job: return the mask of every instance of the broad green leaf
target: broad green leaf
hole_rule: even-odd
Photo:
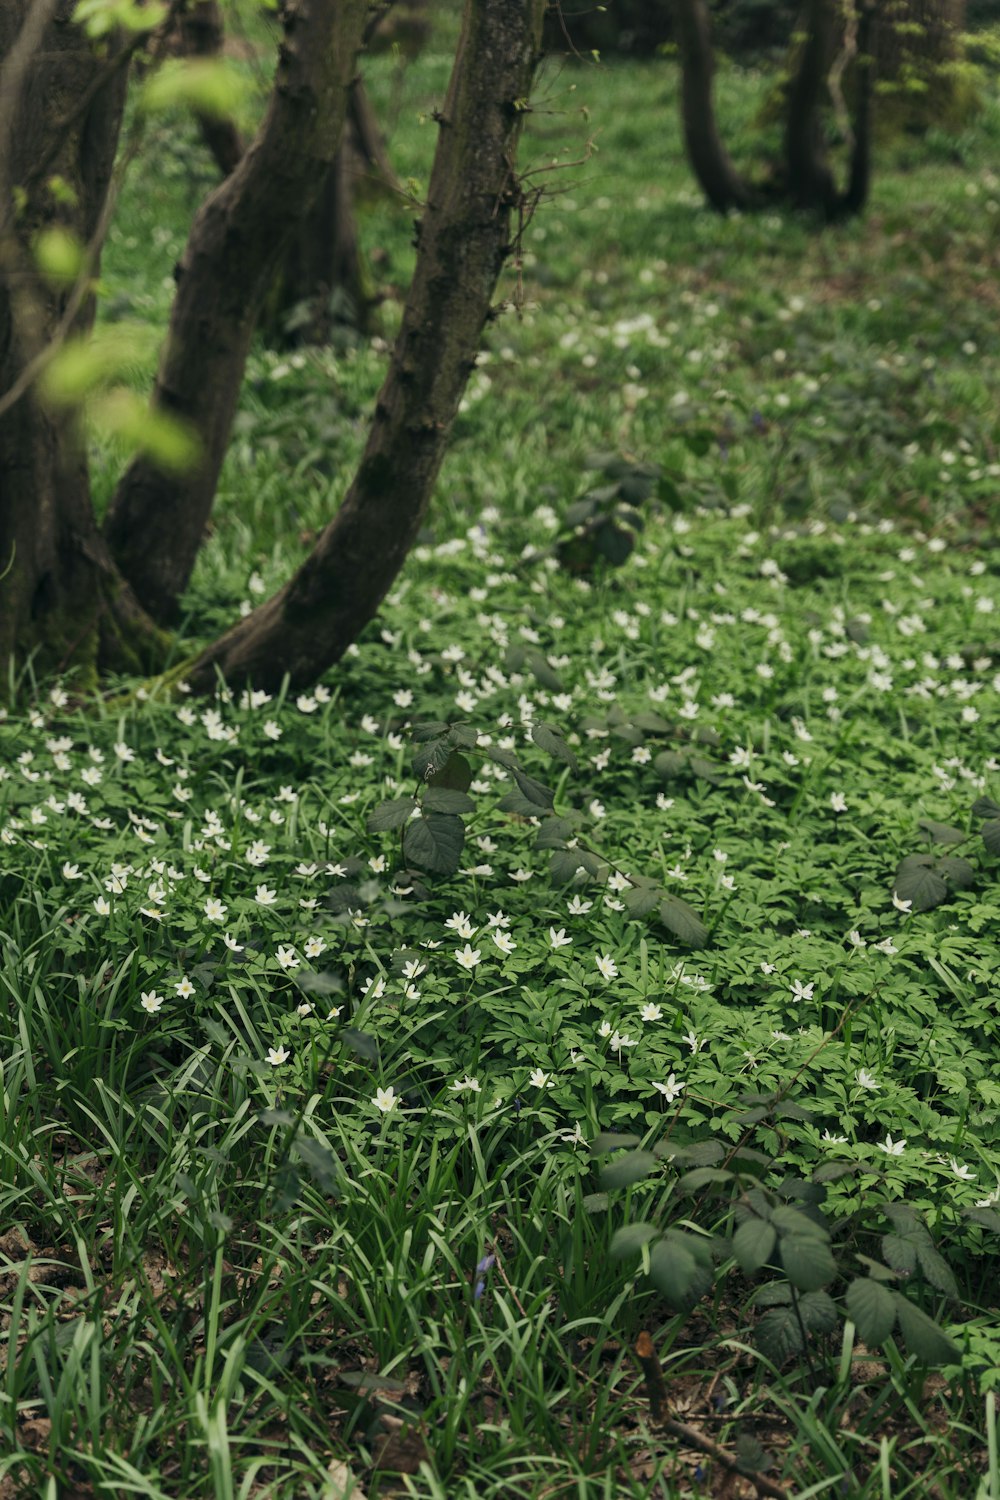
[[[446,742],[443,749],[447,752],[443,757],[435,756],[434,762],[429,769],[421,773],[427,785],[464,792],[468,792],[473,779],[473,771],[467,759],[457,750],[448,750]]]
[[[1000,855],[1000,816],[984,822],[980,831],[985,846],[988,852],[993,855]]]
[[[959,1295],[958,1285],[950,1267],[929,1240],[917,1245],[917,1256],[921,1272],[931,1285],[951,1299],[957,1299]]]
[[[981,796],[973,803],[972,810],[973,817],[994,820],[1000,820],[1000,804],[987,796]]]
[[[613,1260],[618,1260],[637,1253],[650,1241],[659,1237],[661,1231],[654,1225],[643,1223],[635,1223],[623,1227],[615,1232],[610,1245],[610,1255]]]
[[[679,1234],[669,1233],[654,1244],[650,1252],[650,1278],[672,1308],[684,1312],[711,1285],[711,1275]]]
[[[801,1352],[802,1346],[801,1333],[794,1310],[789,1306],[770,1309],[761,1316],[753,1332],[753,1341],[764,1355],[774,1364],[780,1366],[791,1356]]]
[[[442,736],[422,742],[413,757],[414,772],[419,779],[428,781],[441,771],[453,753],[446,737]]]
[[[436,812],[452,814],[462,814],[475,811],[476,803],[466,792],[443,786],[436,782],[427,787],[420,803],[425,812]]]
[[[793,1234],[816,1238],[829,1242],[829,1231],[826,1225],[797,1208],[787,1205],[782,1205],[774,1209],[771,1219],[781,1234]]]
[[[773,1226],[761,1219],[755,1217],[745,1220],[736,1230],[733,1236],[733,1251],[745,1275],[751,1275],[767,1264],[771,1257],[777,1241],[777,1233]]]
[[[526,663],[539,684],[553,692],[560,693],[565,690],[563,681],[559,675],[549,664],[545,658],[540,652],[533,651],[526,654]]]
[[[930,839],[937,843],[962,843],[967,836],[964,831],[954,826],[938,822],[932,819],[921,819],[918,824],[919,828],[927,834]]]
[[[943,1328],[901,1293],[892,1293],[895,1304],[901,1333],[908,1349],[923,1365],[938,1365],[957,1361],[962,1356],[959,1347]]]
[[[294,982],[304,993],[325,996],[342,992],[344,987],[344,980],[338,975],[326,972],[300,971],[293,972],[291,976]]]
[[[412,797],[403,797],[382,803],[368,816],[366,825],[369,833],[388,831],[401,827],[409,821],[417,806],[416,800]]]
[[[338,1185],[341,1173],[339,1164],[331,1149],[313,1138],[307,1137],[298,1137],[294,1143],[297,1154],[307,1168],[316,1185],[325,1193],[332,1194]]]
[[[817,1291],[833,1280],[838,1272],[828,1240],[811,1234],[790,1234],[781,1236],[779,1243],[781,1261],[789,1281],[801,1291]]]
[[[730,1171],[708,1167],[699,1167],[685,1173],[678,1179],[677,1186],[680,1192],[697,1192],[707,1187],[721,1187],[730,1188],[735,1180],[734,1174]]]
[[[452,727],[446,721],[425,721],[413,726],[409,733],[414,743],[423,743],[440,738],[449,733]]]
[[[863,1343],[870,1347],[881,1346],[890,1335],[896,1322],[896,1306],[893,1293],[884,1285],[869,1277],[854,1279],[847,1289],[845,1301],[849,1317],[856,1327]]]
[[[511,774],[517,786],[523,797],[533,804],[535,812],[551,809],[553,801],[553,794],[550,789],[518,768],[511,768]]]
[[[535,744],[552,756],[568,765],[574,771],[578,770],[578,761],[575,754],[561,734],[548,724],[537,723],[532,726],[531,737]]]
[[[882,1237],[881,1246],[886,1261],[897,1272],[906,1275],[915,1274],[917,1267],[917,1246],[911,1238],[889,1232]]]
[[[803,1294],[799,1300],[799,1310],[807,1330],[813,1333],[824,1333],[832,1331],[838,1324],[838,1309],[833,1299],[826,1291],[818,1290]]]
[[[458,870],[465,838],[465,828],[461,817],[433,812],[407,823],[403,838],[403,851],[407,859],[421,867],[440,874],[453,874]]]
[[[599,1174],[602,1188],[609,1189],[628,1186],[646,1177],[661,1164],[649,1150],[632,1150],[624,1153],[602,1167]]]
[[[674,895],[668,894],[661,900],[658,913],[660,921],[679,941],[693,948],[702,948],[708,941],[708,930],[690,905]]]
[[[655,910],[664,898],[664,893],[657,887],[642,882],[631,887],[622,893],[622,901],[628,912],[632,917],[643,918]]]
[[[975,869],[969,861],[959,856],[941,856],[936,863],[936,871],[947,881],[949,885],[957,889],[966,889],[974,883],[975,877]]]
[[[598,1134],[592,1143],[591,1148],[594,1154],[617,1149],[630,1148],[637,1145],[642,1137],[633,1133],[620,1133],[612,1131],[605,1131]]]
[[[900,899],[911,901],[915,911],[930,911],[948,898],[948,887],[946,881],[935,871],[933,855],[920,856],[907,856],[898,866],[893,888]]]

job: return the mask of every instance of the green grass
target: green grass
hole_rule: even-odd
[[[276,1496],[606,1497],[720,1493],[720,1464],[656,1428],[630,1345],[653,1331],[675,1417],[778,1478],[791,1494],[1000,1500],[997,1448],[998,884],[977,798],[1000,797],[998,571],[993,540],[997,462],[997,105],[960,139],[905,143],[881,162],[867,219],[822,233],[790,216],[718,220],[701,208],[680,156],[672,66],[549,70],[523,161],[589,160],[534,179],[553,194],[524,228],[523,309],[491,327],[425,534],[374,627],[315,694],[69,711],[58,686],[24,679],[21,706],[0,722],[0,1339],[0,1495]],[[208,633],[289,574],[346,488],[387,352],[345,341],[333,351],[254,355],[213,524],[187,603],[187,633]],[[684,1149],[730,1166],[748,1148],[773,1200],[821,1174],[837,1266],[823,1283],[835,1317],[802,1354],[767,1342],[768,1313],[820,1306],[775,1269],[748,1274],[729,1237],[754,1200],[749,1179],[686,1186]],[[105,258],[106,316],[166,318],[168,277],[206,169],[190,134],[166,127],[149,138]],[[470,724],[473,801],[459,873],[400,876],[400,831],[369,831],[376,807],[420,789],[411,725],[436,720]],[[622,569],[574,578],[550,554],[568,504],[608,476],[600,454],[621,454],[646,524]],[[398,82],[387,59],[370,67],[400,175],[424,183],[448,58],[433,49]],[[922,1364],[901,1324],[882,1348],[843,1322],[844,1290],[869,1264],[888,1263],[888,1285],[954,1341]],[[561,886],[551,871],[552,822],[517,811],[503,751],[516,752],[599,872]],[[648,1250],[615,1256],[640,1223],[709,1245],[710,1287],[688,1300]],[[380,204],[364,225],[386,287],[406,285],[412,207]],[[625,872],[684,902],[709,938],[695,951],[650,915],[634,916]],[[935,906],[927,877],[907,910],[901,859],[922,853],[965,860]],[[730,133],[757,111],[768,79],[726,70],[721,114]],[[907,1205],[930,1236],[916,1259],[891,1239],[893,1205]],[[626,1162],[589,1150],[608,1131],[661,1152]],[[97,496],[108,495],[123,457],[95,438]],[[531,739],[540,722],[566,738],[576,770]],[[798,1107],[754,1120],[748,1093]]]

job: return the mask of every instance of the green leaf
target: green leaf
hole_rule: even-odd
[[[597,1154],[612,1150],[628,1148],[638,1145],[641,1137],[633,1133],[620,1133],[613,1131],[604,1131],[597,1135],[591,1145],[592,1153]]]
[[[727,1170],[705,1167],[700,1167],[687,1172],[678,1179],[677,1186],[679,1191],[686,1193],[698,1192],[709,1186],[720,1186],[731,1187],[735,1179],[735,1174]]]
[[[649,1277],[671,1307],[679,1311],[685,1311],[711,1286],[711,1274],[700,1261],[681,1235],[669,1232],[651,1247]]]
[[[622,893],[622,901],[630,916],[643,919],[656,909],[665,896],[659,888],[641,881]]]
[[[776,1307],[765,1312],[759,1320],[753,1332],[754,1343],[773,1364],[780,1366],[790,1357],[802,1351],[801,1333],[793,1307]]]
[[[949,1298],[957,1300],[959,1295],[958,1285],[950,1268],[934,1246],[929,1242],[917,1244],[917,1256],[921,1272],[930,1284]]]
[[[913,1275],[917,1268],[917,1247],[912,1238],[890,1233],[882,1237],[881,1245],[884,1256],[889,1265],[898,1273],[905,1275]]]
[[[1000,804],[987,796],[981,796],[973,803],[972,810],[973,817],[994,820],[1000,820]]]
[[[62,226],[52,226],[40,232],[35,239],[33,247],[36,264],[45,278],[57,286],[67,286],[72,284],[80,274],[83,267],[84,249],[78,238]]]
[[[139,95],[140,107],[149,112],[185,107],[199,114],[222,118],[230,117],[239,112],[248,93],[248,81],[241,70],[228,58],[186,58],[165,61],[145,80]]]
[[[770,1219],[781,1234],[791,1234],[822,1239],[829,1243],[829,1231],[826,1225],[797,1208],[787,1205],[782,1205],[774,1209]]]
[[[511,774],[521,794],[533,807],[536,813],[539,809],[544,810],[551,809],[553,802],[553,793],[541,783],[518,768],[511,767]]]
[[[647,1176],[661,1164],[653,1153],[647,1150],[632,1150],[624,1153],[601,1168],[599,1174],[602,1188],[609,1189],[629,1186]]]
[[[745,1275],[752,1275],[769,1262],[777,1241],[777,1233],[773,1226],[761,1219],[755,1217],[745,1220],[737,1229],[733,1237],[733,1251]]]
[[[953,887],[957,889],[966,889],[974,883],[975,877],[975,870],[971,863],[962,857],[952,855],[939,858],[936,865],[936,871]]]
[[[459,752],[455,750],[448,751],[447,741],[443,747],[447,753],[441,758],[436,755],[430,769],[418,773],[429,786],[449,789],[461,792],[468,792],[473,779],[473,771],[467,759]],[[416,755],[413,761],[416,769],[417,759]]]
[[[639,1252],[650,1241],[659,1237],[660,1231],[656,1226],[645,1223],[633,1223],[625,1226],[617,1230],[612,1238],[610,1249],[611,1260],[619,1260]]]
[[[802,1319],[808,1331],[814,1333],[824,1333],[832,1331],[838,1324],[838,1309],[833,1299],[826,1291],[819,1290],[803,1294],[799,1300],[799,1308]]]
[[[432,812],[407,824],[403,838],[403,851],[407,859],[421,867],[442,874],[453,874],[458,870],[465,838],[465,828],[461,817]]]
[[[964,831],[956,827],[938,822],[932,819],[920,819],[918,825],[935,843],[962,843],[967,836]]]
[[[896,1306],[893,1293],[884,1285],[868,1277],[853,1279],[847,1290],[845,1299],[848,1315],[856,1327],[862,1341],[869,1347],[881,1346],[891,1334],[896,1321]]]
[[[422,781],[429,781],[438,774],[446,764],[453,753],[447,739],[443,736],[423,742],[413,755],[413,764],[415,775]]]
[[[410,731],[411,737],[415,743],[423,743],[440,738],[448,733],[453,727],[443,721],[427,721],[413,725]]]
[[[653,762],[654,770],[665,779],[674,779],[688,769],[688,759],[686,755],[673,750],[666,750],[657,754]]]
[[[565,740],[551,725],[536,722],[531,729],[531,737],[535,744],[552,756],[568,765],[576,772],[579,768],[577,757]]]
[[[440,784],[438,779],[432,784],[428,786],[422,798],[421,805],[425,813],[434,812],[453,814],[462,814],[475,811],[476,803],[467,793]]]
[[[407,823],[417,806],[416,800],[412,797],[405,797],[382,802],[369,816],[366,824],[368,832],[375,833],[396,829]]]
[[[912,901],[914,911],[929,911],[944,902],[948,896],[948,885],[934,867],[934,857],[929,855],[905,857],[898,866],[893,888],[900,899]]]
[[[800,1291],[816,1291],[833,1280],[838,1272],[828,1240],[812,1234],[789,1234],[781,1236],[779,1244],[782,1265],[790,1282]]]
[[[558,885],[569,884],[576,876],[579,869],[584,868],[579,851],[575,850],[555,850],[552,855],[550,863],[550,872],[553,882]]]
[[[673,895],[666,895],[661,901],[658,914],[661,922],[679,941],[693,948],[702,948],[708,941],[708,930],[694,911],[686,902]]]
[[[943,1328],[901,1293],[891,1293],[894,1300],[901,1333],[908,1349],[922,1364],[930,1365],[946,1364],[960,1359],[961,1353],[959,1347]]]
[[[540,685],[554,692],[560,693],[564,691],[564,683],[560,676],[549,664],[543,655],[539,652],[532,651],[526,654],[526,663]]]
[[[325,1193],[332,1194],[338,1186],[340,1175],[340,1166],[331,1149],[313,1138],[307,1137],[298,1137],[295,1142],[295,1149],[317,1186]]]
[[[988,852],[993,855],[1000,855],[1000,816],[984,822],[980,831],[985,846]]]
[[[325,996],[340,993],[344,990],[344,981],[339,975],[327,972],[300,971],[292,973],[293,982],[305,993]]]

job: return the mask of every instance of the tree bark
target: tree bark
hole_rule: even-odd
[[[424,218],[419,228],[417,264],[387,378],[379,396],[365,452],[345,501],[304,564],[282,590],[208,648],[185,675],[196,692],[213,691],[220,671],[228,681],[275,689],[287,673],[295,687],[310,684],[336,662],[374,615],[404,563],[426,512],[460,399],[473,365],[502,265],[510,250],[510,221],[521,200],[513,159],[540,45],[545,0],[466,0],[462,31],[443,116]]]
[[[872,11],[868,0],[859,0],[860,10],[852,19],[856,24],[854,47],[857,60],[855,84],[856,103],[849,180],[842,194],[839,190],[827,157],[824,114],[831,75],[839,49],[845,45],[845,18],[842,0],[808,0],[805,19],[805,38],[788,96],[785,146],[788,195],[797,208],[819,212],[830,223],[860,212],[866,203],[869,185],[872,120],[872,63],[870,55]]]
[[[0,661],[31,658],[37,672],[74,670],[93,680],[99,655],[115,666],[148,671],[161,666],[163,640],[116,572],[93,515],[84,442],[73,414],[46,407],[32,388],[0,415]],[[0,205],[0,394],[14,387],[26,363],[50,342],[67,311],[71,288],[49,285],[36,271],[30,245],[40,231],[60,225],[86,245],[97,233],[110,181],[125,99],[126,68],[109,71],[81,29],[71,24],[71,3],[60,4],[19,84],[4,78],[4,86],[20,93],[5,100],[15,127],[0,146],[4,156]],[[8,58],[30,8],[28,0],[0,6],[0,59]],[[73,333],[86,332],[93,319],[93,298],[86,297],[73,321]],[[47,186],[54,174],[71,190],[54,197]],[[13,189],[21,193],[21,211],[11,211]]]
[[[185,56],[196,58],[218,58],[223,51],[224,31],[223,19],[217,0],[190,0],[179,15],[179,35],[181,48]],[[234,121],[227,117],[214,114],[198,113],[197,120],[202,139],[224,178],[236,168],[244,153],[245,144]]]
[[[753,207],[759,196],[736,170],[723,144],[716,122],[713,97],[714,57],[711,39],[709,15],[705,0],[677,0],[675,17],[682,72],[682,121],[686,148],[691,167],[711,206],[720,212]]]
[[[153,398],[154,406],[187,423],[199,441],[200,459],[182,476],[166,473],[145,457],[135,458],[123,477],[106,518],[105,535],[120,570],[154,618],[163,623],[176,617],[179,596],[187,585],[210,512],[230,432],[252,335],[263,299],[296,224],[306,213],[336,153],[367,9],[366,0],[293,0],[284,12],[284,38],[271,105],[257,137],[236,168],[201,206],[176,273],[178,287]]]

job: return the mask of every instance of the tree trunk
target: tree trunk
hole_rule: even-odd
[[[418,259],[390,369],[378,400],[366,449],[347,497],[304,564],[283,589],[207,649],[185,675],[196,692],[213,691],[219,670],[230,683],[253,682],[256,687],[275,689],[287,672],[296,687],[313,682],[340,657],[374,615],[401,568],[422,524],[505,257],[510,251],[510,221],[522,198],[512,164],[539,48],[546,0],[466,0],[462,32],[443,115],[424,217],[419,229]]]
[[[837,0],[808,0],[805,19],[805,37],[800,53],[798,67],[790,84],[785,135],[785,152],[788,190],[792,203],[799,208],[819,211],[827,218],[832,218],[837,196],[835,181],[827,160],[823,109],[827,94],[827,81],[842,33],[842,22]]]
[[[851,0],[845,22],[844,0],[808,0],[805,21],[805,38],[788,94],[785,145],[788,195],[797,208],[820,212],[830,222],[861,212],[867,200],[870,177],[872,93],[871,59],[872,9],[867,0],[860,0],[860,10],[855,11]],[[825,109],[836,64],[845,62],[844,48],[856,62],[854,91],[856,99],[849,179],[844,193],[839,192],[827,157]]]
[[[179,38],[183,55],[193,58],[214,58],[220,56],[223,50],[224,32],[223,18],[217,0],[189,0],[179,15]],[[230,118],[212,113],[198,113],[197,120],[202,139],[224,178],[234,171],[244,153],[245,146],[235,122]]]
[[[737,172],[721,140],[715,117],[713,97],[714,59],[706,0],[677,0],[675,17],[682,72],[682,119],[686,148],[691,167],[711,206],[721,212],[752,207],[758,198],[755,190]]]
[[[210,512],[229,437],[249,347],[261,304],[296,225],[306,213],[336,153],[367,9],[366,0],[297,0],[284,11],[284,40],[269,111],[255,141],[227,179],[210,194],[197,215],[177,271],[178,287],[153,399],[154,405],[187,423],[198,439],[201,455],[192,469],[181,476],[165,472],[144,456],[136,457],[123,477],[106,518],[105,535],[118,566],[154,618],[162,622],[175,618],[179,596],[187,585]]]
[[[37,672],[71,670],[92,680],[100,654],[111,664],[131,670],[153,670],[162,665],[162,639],[117,575],[93,517],[84,440],[73,415],[45,406],[33,388],[0,415],[0,661],[32,657]],[[27,362],[48,344],[67,311],[70,287],[49,285],[36,273],[31,247],[35,234],[58,225],[86,244],[95,238],[109,186],[125,98],[126,68],[108,71],[81,29],[71,24],[69,2],[60,5],[20,83],[4,76],[3,87],[20,93],[5,99],[13,125],[10,141],[0,140],[3,155],[0,216],[6,226],[0,239],[0,395],[13,389]],[[0,59],[10,59],[14,39],[31,7],[28,2],[0,5]],[[93,298],[87,297],[73,322],[73,332],[85,332],[93,318]],[[68,189],[57,198],[47,188],[52,176],[59,176]],[[23,194],[20,213],[10,212],[11,192]]]
[[[307,217],[299,225],[286,250],[279,272],[267,297],[261,325],[263,335],[271,345],[328,344],[337,324],[363,334],[369,329],[375,299],[360,243],[355,205],[357,182],[367,166],[356,121],[358,115],[357,96],[365,98],[359,78],[351,86],[346,124],[336,154]]]

